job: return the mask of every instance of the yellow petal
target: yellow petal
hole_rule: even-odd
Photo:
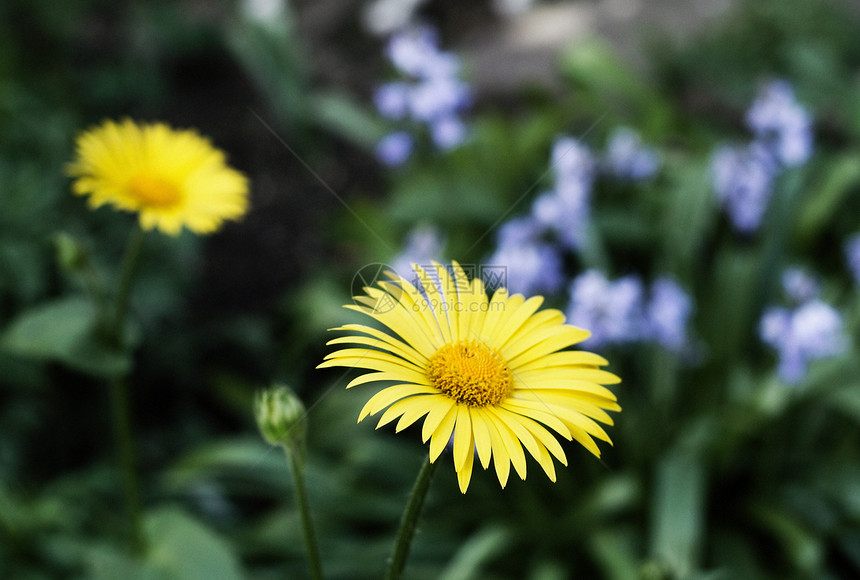
[[[429,456],[431,463],[435,461],[444,449],[450,440],[452,433],[454,429],[458,413],[457,406],[453,404],[431,436]]]
[[[520,295],[509,296],[506,288],[500,288],[494,292],[489,304],[488,310],[484,319],[484,325],[478,331],[478,337],[490,345],[495,348],[496,344],[490,344],[490,340],[495,334],[496,329],[505,322],[507,313],[509,308],[514,308],[523,302],[523,297]]]
[[[389,406],[381,416],[377,424],[376,429],[378,429],[399,417],[406,412],[415,408],[412,398],[397,400]],[[423,407],[423,405],[419,405],[419,409]]]
[[[563,325],[548,333],[550,336],[544,338],[530,347],[518,353],[512,353],[508,361],[511,367],[515,369],[519,369],[531,363],[540,364],[540,358],[561,350],[573,345],[585,339],[591,334],[586,331],[569,325]]]
[[[564,350],[545,355],[539,361],[532,363],[535,367],[542,368],[557,366],[590,366],[595,367],[608,365],[608,361],[603,357],[594,353],[580,350]],[[524,370],[530,367],[528,364],[517,367]]]
[[[538,446],[540,453],[536,459],[552,482],[556,482],[556,473],[553,461],[550,455],[541,443],[538,441]],[[566,466],[566,461],[561,462]]]
[[[462,467],[467,455],[474,452],[474,447],[472,443],[472,430],[470,413],[468,405],[458,405],[456,425],[454,431],[454,446],[453,450],[455,471],[459,471]]]
[[[448,272],[447,268],[438,263],[434,262],[441,291],[445,298],[446,303],[446,307],[444,311],[447,317],[451,332],[451,339],[456,341],[467,337],[460,335],[460,323],[461,311],[463,307],[460,296],[455,283]]]
[[[558,328],[562,326],[558,323],[564,318],[558,310],[550,309],[538,312],[539,308],[543,302],[543,296],[535,296],[525,301],[508,319],[505,324],[497,329],[496,338],[499,342],[499,350],[505,350],[510,345],[519,341],[524,337],[539,333],[549,328]]]
[[[453,340],[453,336],[448,318],[446,313],[447,305],[445,297],[439,290],[431,276],[418,265],[413,265],[416,271],[426,294],[426,303],[434,317],[441,335],[443,343],[448,343]]]
[[[402,414],[395,428],[395,432],[400,432],[414,423],[419,419],[427,414],[430,408],[424,400],[414,400],[418,397],[413,397],[403,401],[405,409]],[[421,397],[426,398],[426,396]]]
[[[447,397],[442,396],[427,402],[432,406],[423,424],[422,431],[422,442],[426,443],[445,418],[449,412],[455,405],[454,401]]]
[[[519,415],[513,411],[509,417],[520,423],[535,439],[537,443],[538,451],[542,446],[549,450],[563,465],[567,465],[566,457],[562,448],[557,439],[544,427],[527,416]],[[540,454],[534,458],[540,460]],[[564,432],[570,432],[566,427]]]
[[[504,354],[504,348],[508,341],[517,331],[537,310],[543,302],[543,296],[535,296],[530,298],[514,309],[499,326],[488,339],[498,350]]]
[[[372,335],[369,337],[353,334],[336,338],[331,340],[326,343],[327,345],[345,343],[365,344],[369,346],[374,346],[381,349],[388,350],[404,358],[425,362],[429,358],[406,343],[379,330],[367,327],[360,331],[365,332]],[[333,330],[344,331],[358,331],[363,325],[348,325]]]
[[[504,421],[500,420],[492,408],[485,408],[484,412],[493,419],[488,424],[495,426],[500,437],[503,442],[511,463],[520,478],[524,480],[526,477],[526,462],[521,442],[515,434],[507,425]],[[498,462],[498,456],[493,460]]]
[[[363,374],[351,380],[346,386],[347,389],[360,385],[373,382],[384,381],[401,381],[405,378],[402,373],[397,373],[376,371]],[[423,381],[414,380],[414,384],[419,384],[423,386],[430,386],[429,380],[425,378]],[[411,375],[413,379],[418,377]]]
[[[549,378],[538,380],[531,378],[524,380],[520,379],[519,375],[515,375],[514,387],[516,392],[522,390],[524,391],[557,390],[561,392],[577,392],[586,393],[612,400],[616,399],[615,395],[605,387],[589,381],[573,380],[558,381]]]
[[[564,315],[559,311],[555,309],[548,309],[534,313],[503,346],[503,350],[511,357],[526,349],[545,337],[551,335],[553,330],[561,325],[564,320]]]
[[[483,468],[487,470],[492,452],[492,442],[486,420],[481,412],[480,408],[470,408],[472,429],[475,446],[477,453]]]
[[[395,275],[391,276],[396,279],[397,283],[391,285],[392,292],[404,309],[415,319],[415,323],[423,328],[425,335],[429,336],[432,343],[438,347],[445,343],[444,339],[429,302],[426,296],[411,283],[407,280]],[[427,355],[432,356],[434,350]]]
[[[417,385],[401,384],[382,389],[370,398],[359,413],[358,422],[362,421],[366,416],[375,414],[386,407],[398,400],[408,397],[421,394],[438,394],[437,390],[431,387]]]
[[[488,407],[487,410],[501,421],[502,421],[507,428],[514,433],[516,437],[529,452],[533,455],[539,455],[537,444],[533,436],[512,416],[513,414],[502,408],[496,408]]]
[[[508,451],[496,424],[487,414],[483,409],[475,409],[480,416],[482,422],[486,425],[488,434],[490,438],[492,450],[492,456],[496,474],[503,489],[506,485],[509,475],[511,463],[511,455]]]
[[[538,421],[551,428],[564,437],[569,440],[571,437],[569,431],[563,422],[553,414],[553,408],[541,401],[533,401],[519,400],[511,398],[503,402],[500,406],[515,414],[526,416],[533,420]]]
[[[457,470],[457,475],[459,487],[462,494],[465,494],[468,488],[473,468],[474,458],[474,454],[469,454],[466,459],[461,469]]]
[[[559,367],[548,367],[541,369],[533,368],[526,370],[518,368],[512,372],[526,382],[533,380],[555,380],[559,382],[570,380],[588,381],[599,384],[607,385],[620,383],[620,379],[615,375],[607,371],[588,367],[563,366]]]

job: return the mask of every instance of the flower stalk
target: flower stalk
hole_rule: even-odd
[[[111,406],[111,416],[116,449],[118,466],[120,470],[125,504],[128,520],[128,545],[134,554],[141,554],[145,548],[142,524],[142,505],[135,447],[135,441],[131,418],[127,381],[127,377],[121,374],[109,378]],[[125,320],[134,276],[137,269],[145,235],[142,229],[135,227],[132,232],[124,256],[118,285],[110,311],[101,318],[106,321],[102,336],[110,348],[120,350],[127,348],[124,339]]]
[[[387,580],[399,580],[402,576],[417,526],[418,519],[426,497],[432,477],[438,463],[432,462],[428,456],[419,472],[403,514],[395,542],[394,549],[385,578]]]
[[[295,497],[300,513],[304,545],[308,561],[309,569],[313,580],[323,580],[321,560],[311,517],[305,483],[303,461],[297,452],[285,446],[284,448],[293,480]]]
[[[311,576],[315,580],[323,580],[321,560],[311,517],[305,483],[307,412],[301,401],[290,388],[283,385],[277,385],[269,389],[259,392],[255,398],[254,409],[258,426],[263,437],[269,444],[282,446],[293,478],[295,499],[299,509],[303,535],[303,540]]]

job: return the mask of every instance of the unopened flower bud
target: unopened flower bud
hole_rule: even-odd
[[[83,270],[86,265],[88,259],[86,250],[80,242],[68,233],[62,232],[58,232],[53,238],[54,245],[58,262],[62,268],[68,272],[77,273]]]
[[[255,413],[257,422],[262,435],[268,443],[282,445],[289,451],[303,453],[306,429],[305,408],[301,401],[290,388],[282,385],[276,385],[271,388],[259,392],[255,399]]]

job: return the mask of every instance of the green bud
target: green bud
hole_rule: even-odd
[[[79,241],[69,234],[64,232],[59,232],[53,238],[54,245],[58,262],[63,269],[69,272],[76,273],[80,272],[85,268],[88,259],[87,252],[83,245]]]
[[[282,385],[277,385],[257,393],[254,404],[256,418],[261,434],[268,443],[282,445],[289,451],[298,451],[300,455],[304,453],[304,447],[306,428],[306,413],[305,408],[301,401],[290,388]]]

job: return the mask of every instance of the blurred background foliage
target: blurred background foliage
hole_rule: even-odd
[[[860,357],[855,350],[815,364],[799,387],[779,381],[774,355],[758,341],[756,325],[764,305],[779,301],[779,271],[796,263],[820,275],[824,294],[841,309],[847,334],[857,340],[860,318],[857,286],[844,265],[842,241],[860,228],[860,18],[850,2],[749,0],[683,44],[655,34],[642,47],[646,70],[631,69],[609,44],[593,41],[566,46],[557,57],[558,86],[527,86],[504,97],[475,95],[468,114],[469,139],[444,154],[421,146],[405,165],[391,169],[374,158],[374,146],[391,127],[372,107],[373,89],[391,76],[379,40],[360,28],[360,5],[346,3],[315,38],[305,36],[313,2],[295,2],[262,22],[229,1],[4,0],[0,5],[0,578],[293,578],[306,573],[287,464],[257,436],[250,405],[254,392],[275,380],[287,381],[310,409],[308,484],[327,577],[357,579],[381,576],[404,500],[424,454],[415,432],[400,436],[353,423],[367,392],[344,391],[344,376],[312,370],[325,353],[325,329],[346,322],[352,276],[364,264],[394,260],[411,228],[428,222],[442,229],[446,257],[477,264],[492,252],[499,222],[523,213],[545,184],[551,143],[564,132],[600,149],[616,126],[631,126],[662,152],[663,169],[656,179],[637,186],[598,183],[592,210],[603,251],[567,261],[569,271],[598,266],[613,273],[673,274],[693,296],[696,356],[687,359],[646,344],[603,349],[623,383],[617,391],[623,409],[601,462],[569,445],[570,464],[553,484],[537,476],[500,490],[490,474],[477,473],[467,496],[460,496],[452,469],[438,470],[407,571],[410,578],[848,578],[860,576]],[[211,239],[149,235],[132,303],[137,347],[133,361],[98,359],[81,340],[93,316],[81,299],[88,278],[112,280],[133,218],[107,209],[92,211],[70,193],[65,171],[76,132],[103,119],[127,117],[195,128],[212,139],[253,182],[252,212]],[[710,185],[709,164],[715,145],[746,139],[742,117],[763,79],[790,79],[799,100],[814,112],[816,141],[813,159],[783,176],[766,224],[755,237],[738,236],[721,212]],[[150,548],[142,562],[127,556],[122,545],[123,518],[100,365],[134,363],[132,396]],[[486,5],[467,9],[443,0],[422,8],[452,48],[494,15]],[[88,255],[92,270],[69,268],[68,249]]]

